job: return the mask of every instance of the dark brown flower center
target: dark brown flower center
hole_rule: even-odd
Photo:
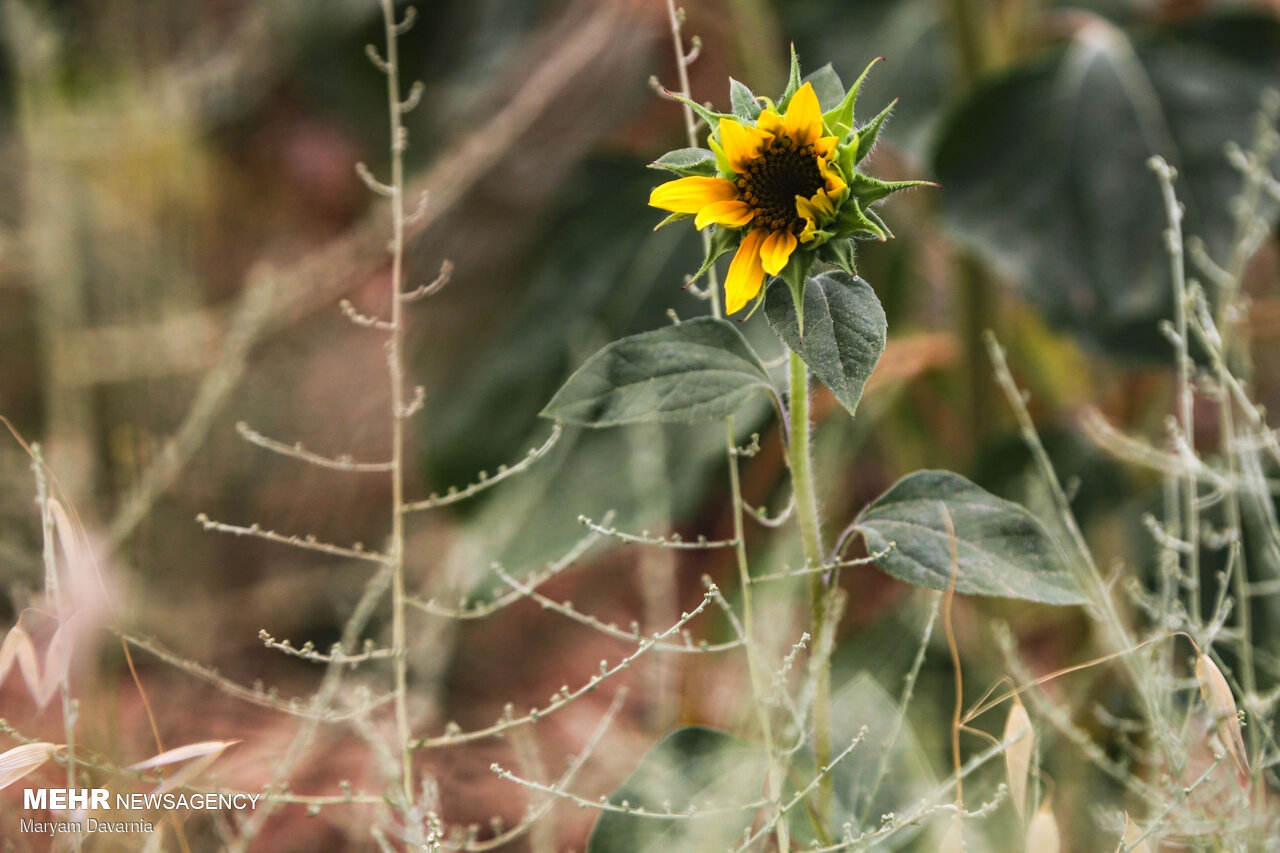
[[[796,197],[810,198],[826,185],[819,167],[818,158],[812,144],[799,147],[786,134],[773,139],[736,179],[735,184],[742,198],[755,212],[754,225],[773,231],[790,231],[798,235],[803,230],[804,222],[796,212]]]

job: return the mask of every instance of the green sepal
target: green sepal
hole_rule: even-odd
[[[838,146],[834,156],[835,164],[841,172],[847,183],[853,181],[853,176],[857,174],[858,153],[860,144],[860,134],[856,131],[851,134],[850,140],[844,144]]]
[[[805,244],[806,248],[812,250],[818,250],[828,241],[836,235],[832,231],[825,229],[819,229],[814,232],[810,241]]]
[[[924,186],[938,186],[932,182],[919,180],[899,181],[884,181],[859,172],[854,172],[851,190],[854,197],[864,209],[886,198],[893,193],[913,187]]]
[[[806,282],[814,261],[816,253],[812,250],[806,249],[798,249],[792,255],[786,267],[781,271],[780,276],[786,284],[791,293],[796,312],[798,333],[802,341],[804,333],[804,291]]]
[[[793,42],[790,48],[790,68],[787,86],[778,102],[778,112],[784,112],[794,94],[798,91],[801,85],[801,78],[798,57]]]
[[[855,245],[853,239],[835,239],[826,243],[822,257],[838,269],[856,278],[857,276],[855,261]]]
[[[705,274],[720,257],[735,249],[740,241],[740,232],[728,230],[717,226],[712,232],[711,237],[708,243],[706,255],[701,266],[687,282],[686,286],[695,282]]]
[[[756,98],[755,94],[744,84],[730,77],[730,98],[733,114],[742,121],[753,122],[759,117],[762,109]]]
[[[884,108],[879,114],[859,130],[856,162],[861,162],[871,151],[875,144],[878,134],[899,99],[895,99]]]
[[[647,165],[651,168],[668,171],[683,176],[697,176],[714,177],[716,173],[716,158],[711,150],[700,148],[683,148],[669,152]]]
[[[876,63],[884,60],[883,56],[873,59],[852,86],[848,89],[839,105],[823,115],[824,123],[831,134],[842,137],[854,129],[855,117],[855,107],[860,88],[872,68]]]
[[[884,241],[890,236],[879,217],[870,211],[864,211],[855,199],[849,199],[842,207],[837,218],[834,229],[838,235],[854,237],[860,234],[868,234],[879,240]]]
[[[889,239],[893,239],[894,235],[890,229],[884,221],[874,209],[866,209],[863,213],[870,222],[879,230],[880,234],[875,235],[879,240],[883,241]]]
[[[721,175],[736,175],[723,149],[717,140],[713,137],[708,137],[708,144],[713,154],[716,166]]]
[[[665,226],[674,222],[686,219],[693,217],[693,214],[687,213],[678,213],[680,212],[670,214],[656,225],[654,226],[654,230],[656,231]]]
[[[667,90],[666,94],[676,101],[690,108],[714,131],[718,126],[720,118],[735,118],[731,115],[714,111],[695,101],[678,93]]]
[[[748,312],[738,319],[740,323],[746,323],[760,308],[764,303],[765,298],[770,281],[766,281],[755,298]]]

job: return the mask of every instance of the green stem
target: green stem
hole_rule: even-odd
[[[823,564],[823,559],[817,503],[811,462],[808,379],[807,367],[799,355],[793,351],[789,355],[790,379],[788,460],[796,503],[796,510],[806,568],[813,569]],[[824,823],[830,812],[833,795],[832,780],[825,770],[831,758],[830,693],[830,643],[828,621],[831,605],[832,588],[825,583],[822,572],[814,572],[810,577],[813,648],[811,667],[814,684],[814,755],[816,771],[824,774],[818,789],[817,811],[820,823]]]
[[[790,467],[797,505],[796,512],[802,539],[803,554],[808,567],[820,566],[823,562],[816,499],[811,468],[808,380],[808,369],[801,357],[793,351],[789,353],[790,381],[790,395],[788,463]]]

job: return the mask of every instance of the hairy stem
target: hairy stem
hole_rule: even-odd
[[[822,566],[823,560],[815,486],[812,474],[810,443],[808,374],[805,362],[792,350],[789,354],[790,379],[788,464],[790,468],[803,552],[807,570]],[[811,668],[814,685],[814,755],[817,772],[825,774],[818,790],[817,810],[819,821],[825,824],[833,798],[832,778],[824,770],[831,758],[830,695],[830,651],[832,643],[828,633],[834,627],[828,625],[833,588],[819,571],[810,575],[811,622],[814,645]]]

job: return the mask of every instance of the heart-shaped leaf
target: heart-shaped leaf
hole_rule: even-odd
[[[860,513],[856,523],[871,552],[886,551],[876,565],[895,579],[939,591],[948,588],[952,568],[951,543],[942,510],[944,505],[953,522],[959,559],[956,587],[958,593],[1013,598],[1058,605],[1083,604],[1085,599],[1069,571],[1059,545],[1036,517],[1022,506],[995,496],[957,474],[947,471],[925,470],[906,476]]]
[[[886,319],[879,298],[866,282],[841,271],[825,273],[810,279],[804,288],[804,338],[800,338],[793,297],[785,288],[773,287],[767,292],[765,310],[770,324],[787,345],[801,356],[815,377],[829,388],[851,415],[855,413],[865,384],[884,350],[887,331]]]
[[[724,419],[756,393],[772,390],[766,370],[738,329],[722,319],[700,318],[614,341],[592,356],[567,381],[542,412],[542,416],[577,425],[599,427],[645,422],[700,423]]]

